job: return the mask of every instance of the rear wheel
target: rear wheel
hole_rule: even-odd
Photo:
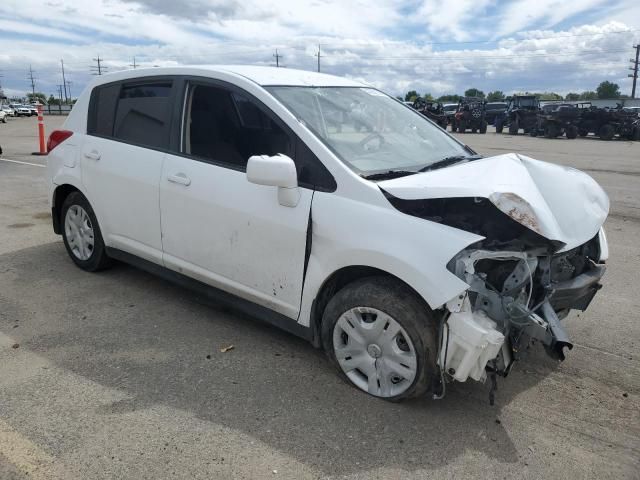
[[[613,126],[609,124],[606,124],[601,127],[599,131],[599,135],[600,139],[608,141],[612,139],[614,139],[613,138],[615,134],[615,130]]]
[[[517,118],[509,125],[509,134],[513,135],[517,135],[519,130],[519,122]]]
[[[430,388],[437,373],[436,356],[436,324],[433,312],[423,303],[415,293],[399,281],[389,277],[368,277],[349,284],[337,293],[329,302],[323,315],[322,326],[323,345],[335,365],[349,383],[372,395],[393,401],[398,401],[423,394]]]
[[[61,214],[62,234],[65,247],[69,255],[76,265],[85,271],[96,271],[106,268],[111,264],[111,260],[107,255],[99,226],[93,210],[86,198],[79,192],[73,192],[68,195],[63,204]]]
[[[576,126],[574,125],[570,125],[566,127],[565,131],[565,135],[567,139],[573,139],[577,138],[578,134],[578,130]]]

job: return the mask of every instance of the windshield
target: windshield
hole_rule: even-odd
[[[370,88],[348,87],[267,87],[269,91],[281,102],[351,169],[365,176],[378,172],[401,171],[416,172],[445,158],[471,155],[470,151],[456,141],[441,129],[416,112],[377,90]]]

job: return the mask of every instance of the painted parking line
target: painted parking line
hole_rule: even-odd
[[[46,168],[46,165],[27,162],[26,162],[15,160],[4,158],[0,158],[0,161],[8,162],[13,163],[20,164],[37,167]]]

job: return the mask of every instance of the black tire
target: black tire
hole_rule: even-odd
[[[475,128],[471,128],[471,133],[475,134],[477,131],[477,129]]]
[[[634,127],[632,135],[632,140],[635,141],[640,141],[640,126],[635,126],[637,127]]]
[[[112,259],[107,256],[105,247],[98,222],[94,212],[88,200],[79,192],[72,192],[66,198],[61,209],[60,222],[64,244],[68,254],[77,266],[85,271],[94,272],[107,268],[113,263]],[[80,207],[87,213],[93,233],[93,239],[94,243],[88,258],[84,259],[79,258],[73,251],[68,237],[70,234],[66,227],[65,220],[68,210],[75,206]]]
[[[519,123],[517,117],[509,126],[509,134],[513,135],[517,135],[519,130]]]
[[[488,126],[488,122],[487,121],[483,121],[482,120],[481,125],[479,130],[480,134],[486,134]]]
[[[615,129],[612,125],[608,124],[604,124],[599,130],[599,136],[601,140],[603,140],[607,141],[612,140],[615,135]]]
[[[532,137],[537,137],[538,135],[538,130],[536,126],[529,131],[529,135]]]
[[[570,125],[566,127],[565,131],[565,135],[567,139],[573,139],[577,138],[578,134],[578,128],[574,125]]]
[[[502,133],[503,129],[503,125],[501,121],[500,123],[496,123],[496,128],[495,126],[496,132],[497,133]]]
[[[589,130],[584,128],[580,128],[579,130],[578,128],[578,133],[580,137],[587,137],[589,134]]]
[[[435,315],[416,293],[394,277],[375,276],[361,279],[347,285],[334,295],[327,305],[323,314],[321,331],[323,347],[342,376],[348,383],[364,392],[365,390],[353,383],[341,368],[335,353],[333,343],[334,328],[341,316],[352,308],[367,307],[379,310],[392,317],[404,329],[413,345],[416,356],[416,373],[412,383],[398,395],[384,397],[370,393],[374,396],[395,402],[423,395],[432,387],[438,374],[437,359],[437,323]]]
[[[560,133],[560,129],[555,124],[551,123],[550,123],[545,126],[544,131],[544,135],[545,137],[550,139],[552,138],[556,138]]]

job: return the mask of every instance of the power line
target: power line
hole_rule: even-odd
[[[635,66],[628,68],[633,71],[633,74],[628,74],[628,78],[629,77],[633,78],[632,91],[631,99],[635,99],[636,87],[637,80],[638,76],[639,65],[640,49],[640,44],[633,46],[636,51],[635,60],[630,58],[630,62]]]

